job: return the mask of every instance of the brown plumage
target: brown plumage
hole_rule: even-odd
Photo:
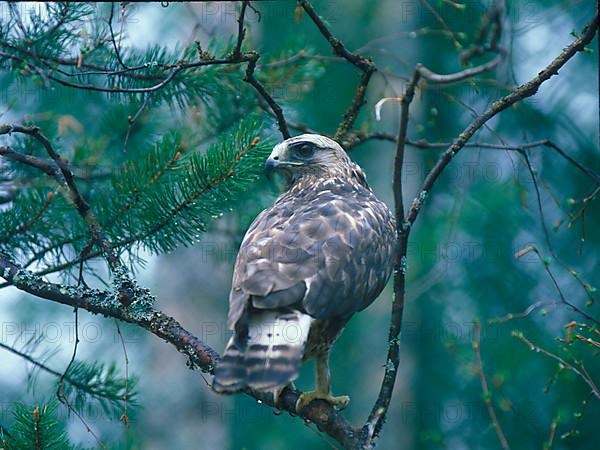
[[[317,390],[312,393],[305,393],[302,402],[308,402],[314,398],[323,398],[335,404],[347,404],[347,397],[331,397],[327,356],[331,346],[352,315],[370,305],[384,288],[392,271],[395,228],[393,216],[387,207],[377,199],[367,184],[364,173],[335,141],[319,135],[307,134],[288,139],[275,147],[265,166],[267,172],[276,171],[284,175],[287,181],[287,189],[270,208],[262,212],[254,221],[246,233],[237,257],[232,284],[228,325],[234,332],[216,369],[213,385],[218,392],[235,392],[247,388],[272,391],[276,395],[297,376],[302,360],[313,358],[317,359]]]

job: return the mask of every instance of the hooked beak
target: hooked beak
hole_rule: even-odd
[[[277,159],[270,157],[266,160],[264,167],[264,171],[265,175],[268,180],[271,180],[273,175],[274,170],[280,165],[280,163]]]
[[[271,180],[273,174],[278,168],[282,168],[298,166],[302,166],[305,165],[301,162],[293,161],[280,161],[278,156],[273,157],[269,157],[266,161],[264,167],[264,172],[267,179]]]

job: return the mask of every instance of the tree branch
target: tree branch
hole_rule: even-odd
[[[61,182],[60,177],[60,173],[56,166],[50,161],[31,155],[25,155],[15,151],[11,148],[2,146],[0,149],[0,156],[5,157],[37,169],[58,180]],[[3,128],[0,126],[0,134],[5,134]]]
[[[367,88],[373,73],[378,69],[371,59],[349,51],[345,46],[342,41],[334,37],[324,22],[315,11],[310,2],[303,0],[298,0],[299,4],[304,10],[315,24],[320,32],[326,39],[332,47],[334,54],[345,59],[363,72],[362,76],[353,99],[342,119],[335,134],[334,139],[344,142],[346,136],[352,128],[361,109],[365,102],[365,97]]]
[[[262,84],[258,81],[254,75],[259,54],[255,52],[250,52],[251,56],[246,70],[244,81],[252,85],[262,98],[267,102],[276,118],[279,129],[284,139],[287,139],[291,136],[281,108],[266,90]]]
[[[484,401],[491,421],[500,442],[501,447],[505,450],[509,450],[510,448],[506,438],[496,415],[491,398],[491,394],[489,390],[487,379],[485,375],[481,353],[481,324],[476,320],[474,329],[475,333],[474,341],[472,345],[476,358],[477,370],[479,376],[483,394]]]
[[[238,33],[237,42],[235,47],[232,53],[232,59],[238,59],[242,56],[241,49],[246,31],[244,27],[244,22],[246,9],[249,3],[249,0],[243,0],[242,3],[240,14],[238,18]]]
[[[113,273],[118,274],[120,297],[123,302],[131,302],[133,292],[138,288],[130,277],[128,271],[123,265],[116,250],[106,237],[98,220],[88,204],[79,191],[67,162],[55,151],[47,137],[43,135],[38,127],[25,127],[17,125],[5,125],[0,128],[0,135],[14,132],[29,135],[41,143],[58,168],[66,184],[68,197],[87,226],[89,234],[94,243],[101,249]],[[24,156],[25,160],[28,160],[30,164],[40,168],[48,173],[43,161],[39,159],[29,160]],[[52,173],[55,178],[62,184],[58,174]],[[11,156],[15,157],[14,151]]]
[[[518,87],[496,102],[481,115],[477,117],[441,156],[439,160],[427,175],[423,184],[413,201],[403,220],[397,222],[397,244],[394,273],[394,299],[392,307],[392,319],[390,324],[388,357],[379,396],[361,433],[361,438],[364,448],[371,448],[383,424],[392,395],[399,361],[399,336],[401,329],[404,301],[407,243],[412,225],[416,219],[429,192],[437,179],[453,157],[463,148],[471,137],[493,116],[517,102],[536,93],[540,85],[557,73],[563,65],[593,39],[598,25],[598,15],[584,30],[583,34],[562,51],[549,65],[530,81]],[[402,99],[401,119],[398,140],[405,138],[408,119],[408,109],[421,73],[418,65]],[[403,162],[404,142],[398,142],[395,167],[394,191],[397,217],[403,204],[402,198],[401,175],[397,173],[397,164]]]
[[[554,75],[576,54],[584,49],[591,41],[595,35],[598,27],[598,15],[584,28],[582,35],[577,38],[569,45],[545,68],[531,80],[513,90],[508,94],[495,102],[485,111],[475,119],[471,123],[457,138],[440,157],[435,165],[427,175],[420,189],[416,199],[425,198],[444,169],[454,157],[465,145],[474,134],[494,116],[514,104],[537,93],[540,86]],[[415,201],[409,210],[406,221],[412,224],[416,220],[422,205],[422,201]]]
[[[600,399],[600,391],[592,379],[585,373],[559,356],[552,353],[545,349],[534,344],[529,340],[520,332],[513,332],[513,337],[517,338],[527,345],[531,350],[542,353],[558,362],[564,368],[571,371],[577,375],[587,384],[590,389],[592,394],[598,399]]]
[[[318,428],[336,439],[346,448],[371,448],[383,425],[391,399],[399,362],[399,342],[405,293],[406,249],[410,231],[427,195],[442,172],[456,154],[464,147],[478,145],[468,143],[472,136],[494,116],[515,103],[536,93],[540,85],[551,77],[593,38],[598,27],[597,15],[581,36],[570,45],[545,69],[528,83],[518,87],[493,104],[470,124],[446,150],[426,177],[420,190],[406,212],[404,207],[401,172],[406,145],[414,145],[407,138],[409,107],[421,78],[434,82],[447,83],[463,80],[495,67],[502,56],[474,68],[447,75],[437,74],[418,64],[403,97],[399,131],[397,137],[379,133],[377,138],[397,142],[394,172],[395,214],[398,222],[394,278],[394,297],[389,335],[389,352],[383,380],[378,398],[364,426],[356,430],[339,411],[325,401],[315,401],[302,410],[301,418],[315,423]],[[37,297],[135,324],[169,343],[188,357],[192,367],[211,373],[219,359],[218,353],[183,327],[173,318],[153,308],[154,298],[146,289],[136,289],[131,292],[132,302],[123,304],[120,292],[69,286],[48,282],[13,262],[10,257],[0,252],[0,276],[19,289]],[[30,135],[43,145],[56,166],[40,158],[34,159],[17,153],[6,147],[0,147],[0,154],[35,167],[64,182],[75,207],[86,223],[93,239],[106,255],[117,282],[128,279],[127,271],[123,269],[113,245],[107,241],[94,214],[78,190],[68,164],[55,152],[47,138],[37,128],[10,127],[1,129],[4,133],[19,132]],[[289,136],[289,130],[281,108],[255,76],[259,54],[255,52],[241,53],[244,36],[244,13],[250,1],[244,0],[239,18],[237,42],[231,55],[222,59],[205,59],[192,63],[178,63],[162,67],[168,74],[153,87],[136,89],[103,88],[72,83],[45,72],[34,65],[27,65],[46,78],[73,87],[110,92],[151,92],[166,86],[181,70],[210,65],[247,63],[244,81],[252,85],[271,110],[285,139]],[[355,95],[336,132],[336,139],[341,140],[358,134],[350,132],[365,101],[367,87],[376,68],[371,60],[348,50],[340,40],[336,39],[308,1],[297,0],[304,10],[330,44],[335,54],[345,59],[363,72]],[[275,406],[270,395],[251,391],[245,392],[254,398],[295,415],[299,392],[289,388],[284,390]],[[23,60],[20,56],[0,52],[5,57]],[[127,74],[135,69],[126,67]]]
[[[520,152],[521,151],[538,147],[546,147],[554,151],[597,184],[600,184],[600,175],[582,164],[549,139],[541,140],[516,144],[499,144],[483,142],[468,142],[464,144],[465,148],[495,149],[499,150]],[[384,132],[353,132],[350,138],[350,145],[346,148],[349,150],[370,140],[380,140],[397,143],[398,137]],[[415,141],[409,139],[405,139],[405,145],[423,149],[435,149],[448,148],[453,143],[443,142],[429,142],[422,139]]]
[[[459,82],[473,77],[496,67],[505,57],[505,51],[499,50],[498,56],[486,63],[484,63],[475,67],[465,69],[461,71],[450,74],[437,74],[421,64],[417,64],[416,69],[423,78],[436,83],[447,84]]]
[[[118,293],[84,287],[76,287],[46,282],[41,277],[21,268],[11,260],[9,256],[0,252],[0,276],[19,289],[39,298],[86,310],[94,314],[99,314],[137,325],[172,345],[180,352],[189,357],[189,366],[211,374],[220,358],[219,354],[200,339],[187,330],[176,320],[160,311],[153,309],[154,297],[146,291],[136,291],[134,300],[129,307],[124,307],[120,302]],[[358,448],[358,433],[341,413],[325,401],[315,401],[302,410],[300,417],[316,424],[318,428],[335,438],[347,448]],[[271,394],[248,391],[247,394],[271,406],[275,407],[297,416],[296,404],[301,392],[287,388],[281,395],[278,404],[274,405]]]

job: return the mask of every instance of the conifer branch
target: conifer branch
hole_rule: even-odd
[[[176,320],[160,311],[153,309],[154,298],[147,292],[137,292],[131,307],[123,307],[118,298],[118,294],[108,291],[79,287],[66,286],[48,282],[28,271],[21,268],[11,260],[9,256],[0,252],[0,275],[19,289],[36,297],[69,306],[86,310],[94,314],[99,314],[137,325],[169,343],[189,358],[189,366],[211,374],[219,359],[219,354],[208,345],[188,331]],[[335,407],[324,401],[315,401],[302,410],[301,417],[314,423],[348,448],[357,448],[357,432],[340,412],[336,411]],[[248,391],[247,394],[265,403],[296,415],[296,404],[301,392],[288,388],[283,391],[277,405],[273,405],[273,397],[269,394]]]
[[[55,412],[57,406],[57,402],[52,402],[46,405],[40,405],[30,408],[21,403],[15,403],[15,408],[13,412],[14,418],[10,433],[6,433],[1,428],[2,434],[0,444],[4,450],[12,450],[31,449],[40,450],[53,448],[54,449],[68,449],[72,448],[58,416]]]
[[[113,250],[126,250],[136,244],[142,244],[153,250],[167,250],[174,247],[175,243],[186,241],[204,227],[203,221],[207,220],[224,206],[222,198],[234,196],[238,189],[237,184],[246,179],[255,179],[260,171],[257,164],[268,152],[268,141],[261,141],[254,133],[255,129],[242,124],[236,132],[217,146],[211,146],[204,155],[196,154],[184,157],[184,146],[177,141],[165,138],[157,147],[164,160],[158,160],[150,173],[147,168],[125,166],[115,176],[122,181],[129,174],[135,180],[135,184],[126,184],[121,188],[127,195],[115,197],[125,200],[113,206],[110,219],[104,221],[118,227],[127,217],[141,219],[141,215],[130,213],[136,207],[147,210],[150,203],[155,214],[135,226],[132,231],[121,238],[111,240]],[[96,250],[83,252],[76,257],[63,262],[55,263],[34,273],[40,276],[60,272],[103,255],[103,248]],[[35,253],[24,265],[28,267],[43,258],[47,253],[58,251],[63,247],[85,239],[86,234],[65,237]],[[181,174],[178,178],[170,178],[167,183],[174,183],[179,187],[174,190],[183,194],[172,197],[173,185],[159,182],[167,172]],[[150,188],[156,188],[161,199],[167,194],[163,208],[156,208],[156,198],[149,194]],[[147,173],[146,181],[138,176],[140,172]],[[181,219],[186,218],[187,227],[182,227]],[[6,282],[0,284],[0,289],[10,284]]]
[[[101,226],[98,220],[87,202],[80,193],[68,164],[54,149],[51,143],[38,127],[25,127],[18,125],[8,125],[0,128],[0,134],[15,133],[20,133],[28,135],[40,142],[56,165],[64,178],[68,191],[68,196],[87,226],[91,238],[102,250],[112,271],[120,274],[120,283],[121,281],[120,293],[123,302],[127,303],[131,301],[131,292],[134,287],[134,283],[130,278],[127,270],[123,265],[117,253],[112,245],[107,239]],[[53,177],[57,178],[56,173]]]
[[[0,238],[0,243],[5,242],[11,237],[22,233],[26,231],[32,227],[44,214],[51,203],[54,197],[55,193],[51,192],[48,192],[46,199],[42,205],[32,218],[26,222],[20,225],[13,230],[7,234],[5,238]]]
[[[63,373],[53,369],[47,365],[39,361],[31,355],[1,342],[0,343],[0,348],[17,356],[43,371],[59,379],[63,376]],[[77,389],[87,393],[88,394],[93,397],[102,397],[112,401],[118,401],[122,399],[118,396],[116,397],[110,393],[104,392],[95,388],[94,387],[83,383],[66,373],[63,379]]]
[[[156,80],[155,84],[151,86],[140,88],[114,86],[110,87],[105,87],[93,84],[86,84],[69,81],[53,74],[54,70],[50,62],[48,64],[52,70],[46,71],[32,62],[12,53],[0,51],[0,56],[20,62],[25,64],[45,80],[53,81],[64,86],[76,89],[113,94],[148,94],[156,92],[166,87],[181,73],[188,70],[203,67],[227,65],[234,65],[249,62],[253,57],[249,54],[242,54],[235,57],[205,59],[189,63],[181,61],[169,64],[163,64],[157,68],[167,73],[163,76],[146,76],[135,73],[145,70],[153,66],[147,64],[116,70],[101,66],[93,65],[95,72],[67,74],[69,73],[61,73],[68,76],[95,75],[118,76],[140,80]],[[5,42],[0,41],[0,47],[15,48],[19,53],[23,52],[41,61],[52,61],[52,59],[20,48],[16,48]],[[77,61],[65,59],[57,59],[61,63],[77,67]]]

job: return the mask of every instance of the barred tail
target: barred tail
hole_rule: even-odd
[[[216,368],[213,381],[213,388],[219,393],[230,393],[240,391],[247,387],[254,390],[275,392],[284,387],[296,378],[301,364],[312,318],[298,311],[254,310],[249,313],[248,326],[248,336],[244,341],[234,335],[228,343],[223,356]]]

